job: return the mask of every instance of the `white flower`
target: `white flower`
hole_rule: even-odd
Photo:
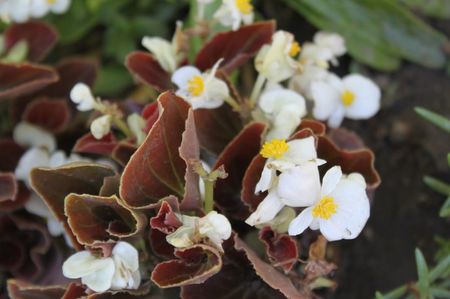
[[[314,64],[307,64],[302,67],[301,73],[295,75],[290,79],[289,84],[289,88],[295,91],[299,92],[304,95],[307,99],[312,100],[311,86],[313,82],[326,80],[331,73],[326,69],[318,66]]]
[[[290,33],[283,31],[277,31],[272,38],[272,43],[269,45],[264,45],[259,52],[255,59],[255,67],[258,72],[271,82],[281,82],[291,77],[299,68],[299,63],[294,59],[300,51],[300,47],[298,43],[294,41],[294,36]]]
[[[201,73],[200,70],[193,66],[186,66],[182,67],[175,72],[172,77],[172,81],[179,87],[177,94],[182,97],[191,104],[193,109],[204,108],[210,109],[220,107],[229,96],[229,89],[225,82],[215,77],[215,74],[221,61],[219,60],[214,66],[212,70],[208,73]]]
[[[68,278],[73,279],[81,278],[81,282],[86,285],[92,290],[99,293],[104,292],[108,290],[137,289],[140,284],[141,278],[139,270],[139,258],[137,250],[133,246],[126,242],[120,241],[113,248],[111,257],[96,257],[89,251],[81,251],[76,253],[67,259],[63,265],[63,275]]]
[[[322,68],[328,68],[330,62],[334,65],[338,65],[337,57],[342,55],[346,53],[345,41],[339,34],[326,32],[321,31],[315,34],[314,39],[314,43],[305,43],[303,46],[302,51],[300,55],[300,60],[303,65],[314,64]]]
[[[36,18],[40,18],[51,12],[58,14],[61,14],[66,12],[69,8],[70,4],[70,0],[31,0],[31,4],[30,13],[31,16]]]
[[[37,147],[33,147],[26,151],[21,157],[15,170],[15,175],[17,179],[22,180],[30,189],[30,183],[29,176],[30,172],[33,168],[40,167],[48,167],[50,163],[50,156],[48,151],[44,149]]]
[[[138,114],[136,113],[132,113],[134,114],[129,115],[127,119],[127,122],[130,129],[133,134],[136,138],[137,140],[137,144],[142,144],[142,143],[146,137],[146,133],[144,131],[146,124],[145,120]]]
[[[231,26],[233,30],[237,30],[241,23],[248,24],[252,23],[254,18],[253,5],[251,4],[251,0],[223,0],[220,8],[215,12],[214,16],[222,25],[227,26]]]
[[[315,44],[319,46],[324,48],[328,48],[332,53],[335,56],[341,56],[345,54],[346,52],[345,39],[344,41],[343,37],[336,33],[327,32],[323,31],[318,31],[314,36],[313,40]]]
[[[177,68],[181,61],[184,59],[184,55],[180,51],[180,45],[178,45],[178,35],[181,29],[181,22],[177,22],[177,28],[171,42],[159,37],[143,37],[142,44],[147,50],[151,52],[164,70],[172,74]]]
[[[80,111],[89,111],[95,108],[97,104],[95,99],[92,93],[90,87],[83,83],[77,83],[72,89],[70,93],[70,97],[73,103],[77,104],[77,109]]]
[[[191,246],[199,242],[203,238],[208,238],[217,248],[222,250],[222,242],[230,237],[232,230],[231,225],[228,219],[215,211],[211,211],[205,216],[201,218],[197,217],[182,215],[179,217],[184,224],[174,232],[166,236],[167,242],[178,248],[183,248]]]
[[[303,116],[306,115],[306,107],[304,98],[299,94],[291,90],[283,88],[278,89],[274,89],[266,91],[262,94],[258,102],[259,106],[264,113],[267,119],[271,122],[272,126],[266,137],[266,140],[271,140],[276,138],[285,139],[289,137],[299,125]]]
[[[53,152],[56,148],[56,140],[54,136],[49,132],[39,127],[26,122],[20,122],[14,129],[13,134],[13,138],[16,143],[23,146],[28,147],[37,147],[44,148],[51,152]]]
[[[101,139],[110,132],[111,128],[111,115],[104,115],[102,116],[97,118],[91,123],[90,130],[92,135],[97,139]]]
[[[368,198],[366,194],[366,184],[364,179],[359,173],[353,173],[347,176],[343,176],[339,165],[328,170],[324,177],[320,194],[313,205],[303,210],[291,223],[289,227],[289,235],[296,235],[301,234],[308,226],[314,230],[320,229],[321,232],[328,241],[334,241],[342,239],[352,239],[357,237],[362,230],[370,215],[370,206]]]
[[[363,76],[356,74],[352,74],[340,79],[332,74],[326,81],[321,81],[313,82],[311,89],[312,97],[315,104],[313,111],[314,117],[322,121],[327,120],[330,127],[338,127],[341,123],[344,117],[355,119],[368,119],[377,113],[380,107],[380,101],[381,93],[379,87],[371,80]]]
[[[291,141],[287,143],[283,140],[274,140],[265,143],[261,152],[262,156],[268,158],[265,165],[260,178],[255,188],[255,193],[263,192],[268,190],[268,194],[246,221],[250,225],[257,225],[271,221],[283,207],[301,207],[308,206],[314,202],[320,190],[320,179],[318,166],[325,162],[317,158],[313,136],[305,138]],[[276,172],[280,172],[279,176]]]
[[[24,22],[28,20],[30,16],[31,2],[31,0],[8,0],[3,3],[4,7],[3,10],[3,19],[14,22],[20,23]]]

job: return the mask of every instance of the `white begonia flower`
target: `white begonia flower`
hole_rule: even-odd
[[[231,26],[233,30],[237,30],[240,26],[241,23],[247,24],[251,24],[254,18],[253,5],[251,4],[251,0],[223,0],[221,6],[214,15],[214,18],[218,20],[222,25],[227,26]]]
[[[90,87],[83,83],[77,83],[72,89],[70,92],[70,97],[73,103],[77,104],[77,109],[80,111],[88,111],[92,110],[96,107],[97,103],[97,102],[92,93]]]
[[[139,268],[139,258],[137,250],[133,246],[126,242],[120,241],[113,248],[111,257],[96,257],[89,251],[81,251],[74,254],[65,261],[62,268],[64,276],[71,279],[76,279],[81,278],[81,282],[87,286],[92,290],[99,293],[109,290],[136,289],[139,287],[141,279]]]
[[[13,134],[13,138],[16,143],[23,146],[28,147],[35,147],[44,148],[48,150],[49,152],[53,152],[56,148],[56,140],[54,136],[49,132],[39,127],[29,123],[25,122],[20,122],[14,129]]]
[[[92,135],[97,139],[101,139],[108,134],[111,130],[111,122],[112,118],[111,115],[104,115],[102,116],[97,118],[91,123],[90,130]]]
[[[334,65],[338,65],[337,57],[342,55],[346,53],[345,41],[339,34],[320,31],[315,34],[313,43],[304,43],[302,51],[300,55],[300,62],[304,65],[308,65],[313,64],[322,68],[329,68],[329,61]]]
[[[136,113],[132,113],[132,114],[128,116],[127,121],[129,127],[134,136],[136,137],[138,145],[143,144],[142,143],[146,137],[146,133],[144,131],[146,124],[145,120],[140,115]]]
[[[145,36],[142,40],[142,46],[152,53],[163,69],[169,73],[173,73],[178,67],[184,58],[184,54],[180,52],[180,47],[177,36],[179,34],[179,30],[181,30],[182,23],[177,21],[177,28],[171,42],[159,37],[151,37]]]
[[[265,114],[266,118],[271,122],[271,128],[266,137],[266,140],[271,140],[276,138],[285,139],[289,137],[299,125],[302,117],[306,115],[307,112],[304,98],[300,94],[288,89],[283,88],[279,89],[274,89],[263,92],[259,100],[258,105]]]
[[[327,32],[323,31],[319,31],[314,35],[313,40],[315,44],[321,47],[329,49],[335,57],[345,55],[346,51],[345,41],[342,36],[336,33]]]
[[[31,4],[30,13],[31,16],[36,18],[40,18],[51,12],[58,14],[61,14],[66,12],[69,8],[70,4],[70,0],[31,0]]]
[[[298,43],[294,41],[294,37],[291,33],[284,31],[277,31],[272,38],[272,43],[269,45],[264,45],[260,50],[255,59],[255,68],[260,74],[270,81],[275,83],[283,81],[293,76],[300,66],[300,64],[295,59],[301,49]]]
[[[221,61],[220,59],[214,66],[210,72],[202,74],[200,70],[193,66],[183,66],[172,74],[172,80],[179,88],[176,93],[192,105],[193,109],[203,108],[210,109],[220,107],[229,96],[229,90],[227,84],[223,81],[215,77],[215,74]]]
[[[7,0],[4,5],[5,5],[6,14],[5,19],[14,22],[21,23],[25,22],[30,18],[31,2],[33,0]]]
[[[317,158],[314,137],[311,137],[289,141],[287,143],[283,140],[274,140],[265,143],[260,153],[263,157],[268,158],[265,165],[260,178],[255,188],[255,193],[268,191],[268,194],[246,221],[246,223],[252,226],[269,222],[274,218],[283,207],[301,207],[308,206],[314,202],[320,190],[320,178],[318,166],[325,162]],[[277,177],[277,171],[281,173]]]
[[[313,114],[316,119],[324,121],[328,119],[328,125],[334,128],[340,125],[344,117],[355,119],[367,119],[373,116],[378,112],[380,105],[381,92],[378,86],[371,80],[359,74],[351,74],[341,79],[331,74],[326,81],[321,81],[313,82],[311,86],[311,91],[314,104]]]
[[[15,170],[15,175],[17,179],[22,180],[26,184],[29,189],[30,187],[30,183],[29,176],[30,172],[33,168],[40,167],[48,167],[50,162],[50,156],[48,151],[44,149],[37,147],[33,147],[26,151],[21,157]]]
[[[366,192],[366,184],[364,178],[359,173],[353,173],[347,176],[343,175],[339,166],[336,166],[328,170],[324,177],[320,194],[313,205],[303,210],[291,223],[289,227],[289,235],[296,235],[301,234],[308,226],[314,230],[320,229],[320,231],[328,241],[334,241],[342,239],[354,239],[359,235],[368,220],[370,213],[370,204]]]
[[[208,238],[218,249],[222,250],[222,245],[223,241],[228,239],[231,235],[232,231],[231,225],[228,219],[224,215],[220,214],[215,211],[212,211],[203,217],[196,217],[184,215],[178,216],[182,222],[184,224],[174,232],[166,236],[167,242],[177,248],[185,248],[193,245],[199,242],[203,238]]]
[[[296,91],[304,95],[308,100],[312,100],[312,96],[311,87],[313,82],[320,81],[325,81],[331,73],[327,70],[314,64],[307,64],[303,66],[301,73],[295,75],[290,79],[289,84],[289,89]]]

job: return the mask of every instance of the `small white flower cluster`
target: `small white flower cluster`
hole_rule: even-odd
[[[232,231],[231,225],[228,219],[215,211],[211,211],[204,217],[198,217],[183,215],[177,215],[183,224],[183,225],[174,232],[166,236],[167,242],[178,248],[183,248],[191,246],[197,243],[204,238],[208,238],[218,249],[222,250],[222,242],[230,238]]]
[[[246,24],[251,24],[254,19],[254,10],[251,0],[222,0],[221,6],[218,9],[214,14],[214,19],[224,26],[233,28],[231,30],[236,30],[240,27],[241,23]],[[210,4],[213,0],[197,0],[198,14],[198,21],[202,21],[204,17],[204,13],[206,5]]]
[[[68,10],[70,6],[71,0],[4,0],[0,2],[0,17],[3,21],[8,22],[13,22],[20,23],[25,22],[31,18],[42,18],[50,12],[57,14],[63,14]]]
[[[100,293],[109,290],[138,289],[141,282],[141,276],[139,268],[139,254],[135,247],[128,243],[123,241],[119,241],[112,250],[111,257],[98,257],[86,250],[75,253],[64,262],[62,270],[65,277],[72,279],[76,279],[81,278],[81,282],[90,288],[92,291]]]
[[[265,143],[260,153],[263,157],[267,158],[261,177],[255,188],[255,193],[268,191],[268,194],[246,221],[246,223],[253,226],[277,222],[277,215],[283,208],[288,207],[295,208],[306,207],[293,221],[289,216],[288,231],[290,235],[299,235],[308,227],[315,230],[319,229],[328,241],[333,241],[343,239],[352,239],[359,235],[368,219],[370,212],[369,200],[366,194],[366,184],[364,178],[358,173],[343,175],[339,166],[335,166],[328,170],[324,176],[321,185],[318,167],[326,162],[317,158],[314,136],[290,141],[276,139]],[[285,212],[290,210],[283,210],[286,211],[278,216],[286,218]]]

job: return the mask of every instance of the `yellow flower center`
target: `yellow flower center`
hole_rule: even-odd
[[[188,81],[188,91],[194,96],[200,96],[203,92],[205,87],[203,78],[199,75],[195,75],[192,79]]]
[[[55,4],[56,0],[47,0],[47,3],[51,5],[51,4]]]
[[[324,196],[319,202],[313,209],[312,211],[312,215],[317,218],[329,219],[331,216],[337,212],[337,208],[338,206],[335,202],[333,197],[329,196]]]
[[[345,90],[341,95],[341,100],[344,105],[345,106],[347,107],[353,104],[354,101],[356,96],[355,95],[352,91],[348,90]]]
[[[299,43],[294,41],[291,46],[289,53],[290,56],[293,57],[297,56],[299,53],[301,49],[300,45],[299,44]]]
[[[289,146],[284,139],[273,139],[273,140],[264,144],[260,152],[261,155],[265,158],[277,158],[275,159],[281,158],[281,157],[284,153],[288,151],[289,147]]]
[[[244,14],[248,14],[252,13],[253,9],[253,7],[251,3],[251,0],[235,0],[235,4],[240,12]]]

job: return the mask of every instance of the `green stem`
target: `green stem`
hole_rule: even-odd
[[[255,105],[263,87],[266,80],[266,78],[260,73],[259,73],[256,81],[251,94],[250,98],[250,102],[253,107]]]
[[[117,128],[121,131],[128,137],[132,137],[133,135],[132,133],[125,122],[120,118],[113,116],[112,119],[112,121]]]
[[[214,181],[208,180],[209,179],[204,179],[205,190],[205,194],[204,209],[206,214],[213,210],[214,201],[213,197],[213,193]]]
[[[237,102],[231,97],[229,97],[224,100],[228,105],[230,105],[235,111],[239,112],[241,109],[241,108]]]

